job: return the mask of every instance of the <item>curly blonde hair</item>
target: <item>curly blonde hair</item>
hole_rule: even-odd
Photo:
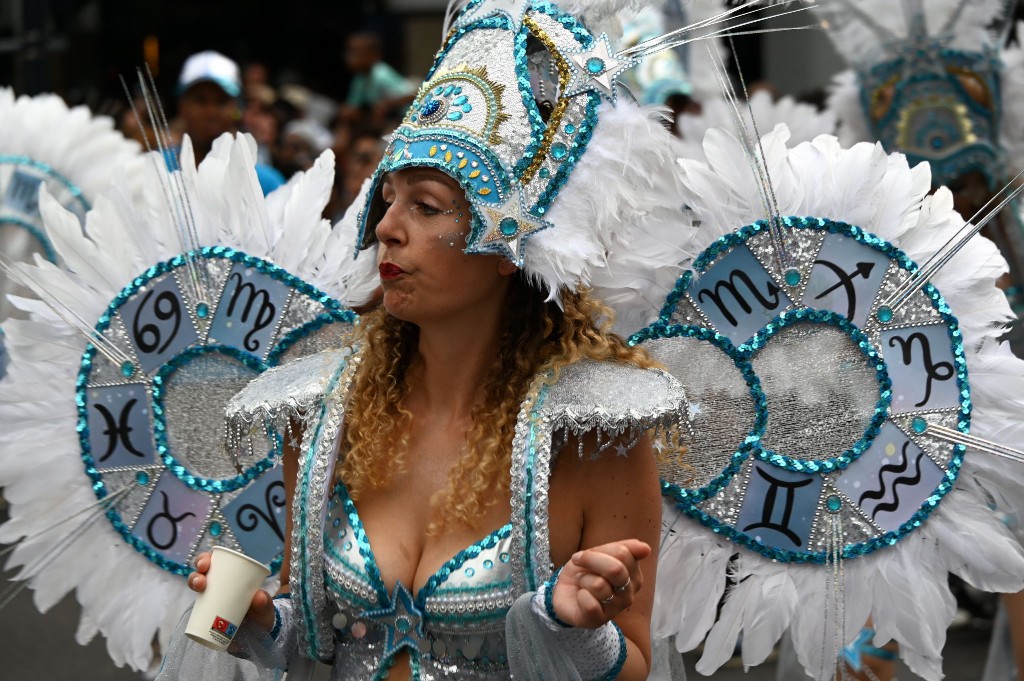
[[[497,355],[479,386],[470,428],[460,457],[449,472],[447,485],[432,498],[433,518],[430,530],[437,533],[452,522],[473,528],[484,510],[510,495],[512,441],[520,407],[535,376],[585,359],[623,362],[644,368],[657,366],[643,350],[628,345],[621,337],[611,333],[612,311],[584,290],[562,293],[562,307],[544,300],[544,294],[532,286],[522,273],[516,274],[505,307],[512,312],[504,315]],[[380,308],[364,316],[358,340],[362,346],[362,361],[355,375],[347,409],[343,454],[336,468],[336,477],[345,484],[351,497],[356,500],[364,490],[382,487],[404,468],[412,416],[402,405],[408,390],[406,374],[416,352],[419,330],[415,325],[399,320]]]

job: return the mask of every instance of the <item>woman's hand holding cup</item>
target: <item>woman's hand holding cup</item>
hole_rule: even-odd
[[[209,574],[214,564],[214,554],[207,552],[199,554],[195,560],[196,570],[187,577],[188,587],[199,594],[185,634],[191,638],[212,648],[224,650],[243,619],[248,619],[268,632],[273,629],[276,618],[271,596],[257,586],[271,573],[266,567],[239,553],[217,547],[219,560],[216,575]],[[253,594],[245,615],[241,616],[245,601],[249,593]],[[206,594],[210,584],[214,583],[214,592]],[[209,600],[215,594],[214,601]]]

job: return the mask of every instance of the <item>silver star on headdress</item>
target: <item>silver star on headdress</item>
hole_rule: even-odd
[[[532,4],[532,0],[485,0],[474,7],[467,9],[455,24],[455,28],[459,28],[479,20],[502,13],[510,18],[513,31],[518,32],[525,14]]]
[[[571,97],[589,91],[597,91],[614,103],[616,99],[615,85],[620,74],[638,64],[637,60],[613,54],[607,34],[603,34],[595,40],[590,49],[567,53],[568,60],[573,66],[573,75],[566,92],[566,96]]]
[[[518,266],[522,267],[524,262],[524,250],[527,239],[534,234],[553,225],[549,222],[536,217],[527,210],[521,191],[517,191],[502,204],[496,207],[483,205],[479,208],[485,224],[485,230],[474,250],[490,252],[499,251]]]

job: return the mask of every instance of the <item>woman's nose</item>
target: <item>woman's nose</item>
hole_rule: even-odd
[[[392,246],[404,243],[405,239],[405,230],[400,217],[401,208],[397,202],[387,207],[385,212],[375,228],[375,233],[378,241],[383,244]]]

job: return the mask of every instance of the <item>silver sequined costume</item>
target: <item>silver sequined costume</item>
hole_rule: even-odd
[[[513,443],[511,521],[451,559],[414,595],[399,584],[391,594],[383,583],[357,512],[343,485],[334,485],[334,465],[347,397],[360,356],[333,350],[266,372],[233,400],[228,412],[237,432],[269,425],[283,430],[289,421],[302,423],[303,437],[293,510],[291,569],[292,603],[277,641],[295,640],[304,656],[333,663],[332,680],[375,678],[386,670],[397,650],[410,650],[415,678],[508,679],[510,646],[506,646],[505,614],[518,596],[537,589],[552,573],[548,527],[548,481],[555,443],[565,433],[598,432],[598,441],[608,444],[615,436],[671,423],[677,419],[685,396],[677,381],[666,373],[616,364],[585,361],[564,368],[554,383],[539,376],[532,384],[520,410]]]

